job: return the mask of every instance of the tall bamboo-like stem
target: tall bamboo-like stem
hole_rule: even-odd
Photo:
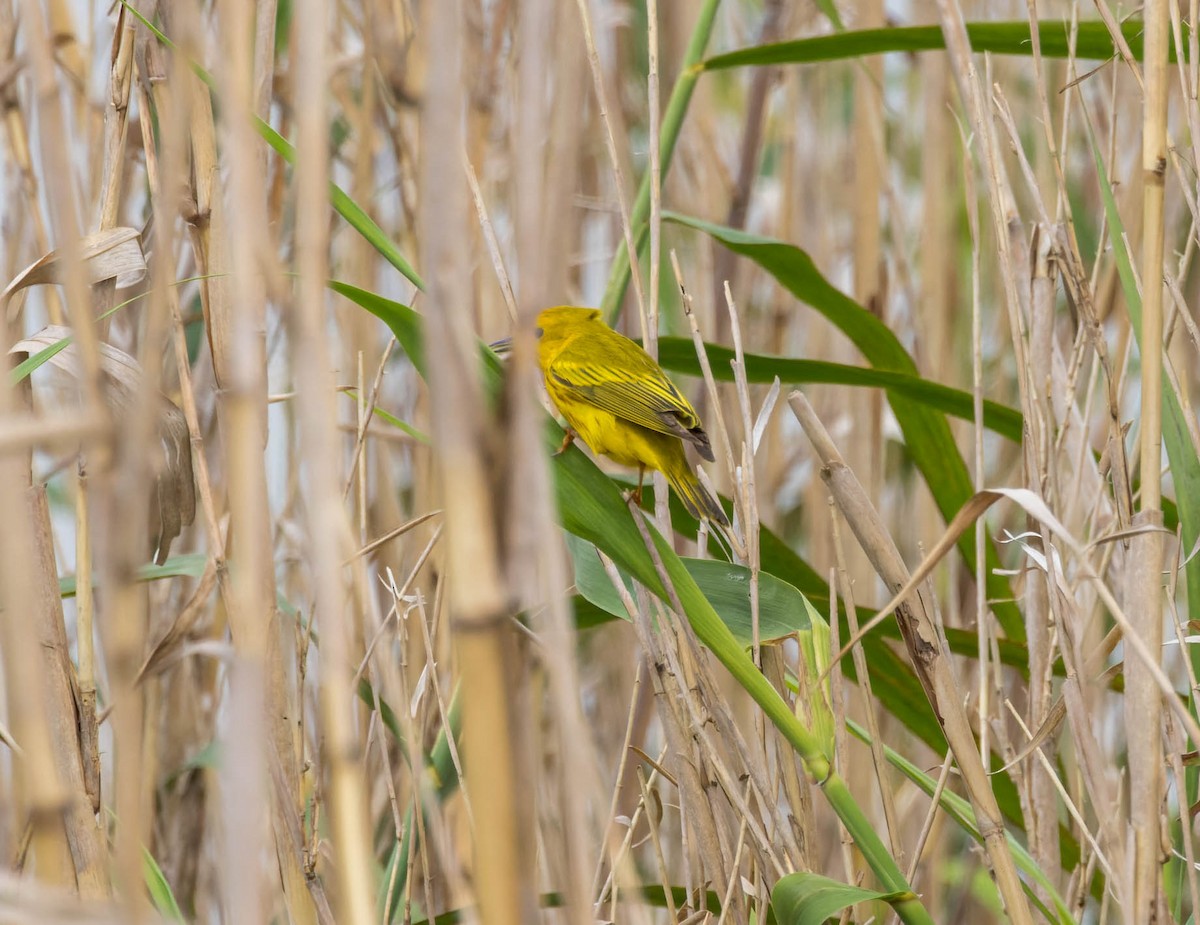
[[[510,473],[520,473],[519,486],[506,501],[508,581],[516,599],[530,615],[546,652],[541,660],[547,674],[546,718],[552,723],[560,760],[556,762],[557,802],[553,809],[562,821],[563,850],[559,868],[566,905],[565,920],[574,925],[584,925],[595,920],[590,893],[590,872],[595,863],[596,826],[589,824],[595,765],[589,728],[580,705],[577,639],[569,604],[560,591],[570,581],[558,534],[549,463],[543,448],[544,413],[537,399],[539,384],[533,330],[537,313],[556,290],[547,281],[563,269],[550,266],[556,248],[553,206],[566,191],[548,182],[555,168],[552,138],[548,138],[546,159],[517,156],[516,228],[520,306],[513,355],[508,365],[505,405],[509,410],[507,458]],[[543,92],[557,70],[574,54],[562,33],[576,31],[570,6],[549,0],[522,2],[518,19],[520,106],[518,111],[520,147],[541,151],[538,139],[551,135],[553,120]],[[547,42],[554,29],[557,6],[558,40]]]
[[[262,913],[264,880],[259,870],[265,845],[268,768],[267,705],[282,715],[267,669],[275,620],[272,550],[263,453],[266,440],[265,286],[261,274],[266,217],[263,173],[257,140],[253,134],[253,86],[254,8],[238,2],[219,2],[223,65],[218,75],[225,135],[222,151],[229,168],[229,205],[236,205],[237,216],[227,214],[219,177],[215,144],[205,110],[207,92],[198,86],[193,101],[200,131],[193,134],[193,171],[197,183],[198,237],[207,273],[232,272],[230,277],[209,280],[206,320],[217,380],[223,390],[220,419],[229,475],[231,598],[229,617],[237,653],[231,666],[228,702],[231,720],[221,789],[227,875],[222,885],[229,919],[251,921]],[[276,749],[292,747],[275,739]]]
[[[372,862],[366,800],[360,766],[360,743],[355,724],[351,645],[354,630],[341,563],[350,545],[350,534],[341,499],[334,381],[326,327],[325,299],[328,274],[329,157],[328,66],[329,7],[321,0],[304,0],[297,4],[297,56],[304,66],[297,69],[297,255],[300,278],[295,330],[296,369],[304,372],[297,377],[302,447],[311,485],[306,506],[322,648],[319,691],[322,735],[329,767],[332,823],[336,855],[338,921],[352,925],[367,925],[375,919],[371,880]]]
[[[44,488],[31,485],[31,457],[24,450],[5,462],[6,498],[0,498],[0,509],[14,513],[14,524],[5,533],[2,553],[5,569],[0,578],[6,592],[0,610],[33,615],[27,621],[4,620],[5,677],[16,735],[28,739],[20,774],[31,817],[35,856],[45,859],[45,879],[69,885],[73,879],[84,897],[106,896],[110,888],[104,869],[104,845],[85,790],[62,608],[55,584],[53,541]],[[84,370],[83,395],[89,416],[100,423],[99,432],[107,440],[111,418],[103,401],[100,362],[80,248],[76,209],[70,184],[47,183],[46,195],[68,308]],[[47,178],[69,175],[69,146],[51,34],[41,3],[21,4],[21,27],[38,114],[38,159]],[[20,388],[21,399],[5,385],[0,414],[30,407],[28,387]],[[107,442],[100,444],[96,456],[107,465]],[[34,184],[33,166],[28,162],[27,181]],[[21,148],[26,139],[14,137],[14,148]],[[15,119],[10,118],[10,132],[18,128]],[[71,853],[64,851],[64,836]]]
[[[1142,277],[1143,286],[1140,442],[1141,472],[1140,509],[1134,525],[1154,528],[1162,526],[1161,493],[1164,204],[1168,78],[1169,0],[1150,0],[1145,7],[1144,99],[1142,165],[1144,187]],[[1163,797],[1162,712],[1161,694],[1148,668],[1136,659],[1127,659],[1125,709],[1130,780],[1130,824],[1133,834],[1133,879],[1128,920],[1147,922],[1162,921],[1160,817]],[[1161,653],[1163,639],[1161,585],[1162,533],[1155,528],[1133,539],[1126,607],[1136,631],[1151,652]]]
[[[430,61],[422,114],[419,221],[428,286],[426,345],[435,458],[444,499],[445,586],[462,684],[465,781],[472,808],[475,885],[481,920],[492,925],[517,925],[537,915],[531,860],[532,830],[518,793],[524,786],[517,772],[518,722],[513,708],[514,674],[519,658],[510,619],[510,599],[501,562],[501,532],[493,468],[499,455],[493,441],[501,429],[490,418],[479,377],[468,256],[468,190],[454,153],[464,150],[463,124],[467,95],[464,80],[464,2],[458,0],[429,5],[425,31],[429,47],[439,51]]]

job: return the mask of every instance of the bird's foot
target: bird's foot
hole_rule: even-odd
[[[553,455],[556,457],[562,455],[573,442],[577,435],[576,431],[568,426],[565,432],[563,440],[559,448]]]

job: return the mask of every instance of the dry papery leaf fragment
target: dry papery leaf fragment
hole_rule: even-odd
[[[117,288],[124,288],[135,284],[144,278],[147,269],[146,260],[140,244],[140,231],[131,227],[116,227],[87,235],[80,240],[80,259],[90,284],[115,279]],[[0,305],[5,304],[15,292],[30,286],[60,282],[61,261],[58,251],[51,251],[30,265],[13,279],[0,294]]]
[[[194,520],[196,504],[189,435],[183,412],[169,399],[160,394],[156,426],[159,442],[152,464],[156,484],[149,504],[149,533],[157,564],[165,563],[171,542]],[[105,375],[104,398],[116,419],[127,413],[133,403],[141,382],[141,368],[132,356],[109,344],[100,344],[101,367]],[[10,349],[9,353],[33,355],[72,336],[71,328],[49,324],[35,334],[19,342]],[[46,361],[75,380],[80,380],[83,374],[81,357],[72,341]]]

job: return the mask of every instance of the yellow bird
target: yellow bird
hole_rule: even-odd
[[[691,514],[698,519],[705,516],[725,527],[729,523],[720,503],[701,485],[686,457],[684,443],[690,443],[707,461],[715,460],[709,438],[703,429],[696,411],[658,365],[637,343],[610,329],[601,319],[600,310],[562,306],[543,310],[537,318],[538,360],[549,396],[569,425],[560,453],[578,434],[593,452],[639,470],[639,484],[634,496],[639,502],[646,468],[660,471]]]

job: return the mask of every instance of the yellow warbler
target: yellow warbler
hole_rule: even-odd
[[[578,435],[595,452],[639,471],[639,485],[635,496],[639,501],[646,468],[661,471],[686,508],[697,519],[705,516],[726,527],[729,522],[719,502],[702,486],[685,456],[684,443],[691,443],[705,460],[714,460],[712,449],[695,409],[641,346],[604,325],[600,310],[562,306],[543,310],[537,318],[538,358],[548,394],[569,426],[562,450]]]

